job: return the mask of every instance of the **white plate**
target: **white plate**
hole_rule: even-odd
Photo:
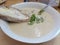
[[[18,41],[24,42],[27,43],[42,43],[48,41],[52,39],[58,35],[60,31],[60,14],[53,8],[49,6],[46,10],[50,15],[51,13],[51,15],[55,21],[56,26],[55,26],[54,30],[51,31],[53,32],[51,32],[45,36],[41,38],[31,39],[26,38],[19,36],[18,36],[11,31],[8,25],[8,23],[0,19],[0,27],[1,27],[3,32],[10,37]],[[42,8],[46,6],[45,4],[34,2],[27,2],[23,3],[20,3],[10,6],[18,9],[25,7],[29,7]]]

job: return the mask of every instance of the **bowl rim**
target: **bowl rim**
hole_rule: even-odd
[[[20,41],[26,43],[41,43],[46,42],[53,39],[55,37],[60,33],[60,29],[56,30],[55,32],[51,32],[51,35],[50,36],[46,36],[43,38],[30,39],[19,36],[18,36],[12,32],[11,32],[9,27],[8,26],[7,22],[4,21],[0,19],[0,26],[3,32],[10,37],[15,40]],[[12,5],[13,6],[22,5],[20,4],[25,4],[28,3],[26,4],[30,3],[33,4],[31,3],[37,4],[41,4],[43,3],[33,2],[22,2],[24,3],[20,3]],[[57,13],[59,14],[56,10],[54,9],[56,12]],[[43,5],[45,5],[44,3]],[[52,9],[53,9],[53,8],[52,7]]]

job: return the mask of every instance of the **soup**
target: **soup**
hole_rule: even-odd
[[[15,33],[16,35],[28,38],[39,38],[43,36],[44,36],[50,32],[51,32],[52,28],[53,30],[54,25],[54,21],[51,15],[46,12],[44,12],[39,16],[44,18],[44,22],[40,23],[34,23],[33,25],[29,25],[28,22],[16,23],[9,23],[9,25],[11,29],[11,31]],[[40,9],[32,8],[21,8],[20,10],[22,14],[30,16],[33,14],[39,15],[38,14],[38,13]]]

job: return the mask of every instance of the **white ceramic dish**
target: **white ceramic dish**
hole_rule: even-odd
[[[49,6],[46,10],[50,15],[51,13],[51,17],[52,16],[54,20],[56,25],[55,26],[55,27],[50,33],[45,36],[41,38],[30,39],[19,36],[18,36],[11,31],[9,27],[8,23],[0,19],[0,26],[2,29],[2,31],[10,37],[18,41],[24,42],[27,43],[42,43],[48,41],[52,39],[58,35],[60,31],[60,14],[53,8]],[[25,7],[29,7],[42,8],[46,6],[45,4],[34,2],[27,2],[23,3],[20,3],[10,6],[18,9]]]

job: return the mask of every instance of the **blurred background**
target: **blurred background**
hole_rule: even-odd
[[[60,0],[28,0],[24,0],[24,2],[39,2],[47,4],[49,4],[54,7],[59,6],[60,4]],[[53,3],[51,2],[53,1]]]
[[[6,3],[6,1],[11,4],[17,2],[17,3],[24,2],[42,2],[40,3],[50,4],[50,6],[57,7],[59,7],[60,9],[60,0],[0,0],[0,4],[3,2],[1,1],[5,1]],[[52,2],[53,2],[53,3],[52,4]]]

